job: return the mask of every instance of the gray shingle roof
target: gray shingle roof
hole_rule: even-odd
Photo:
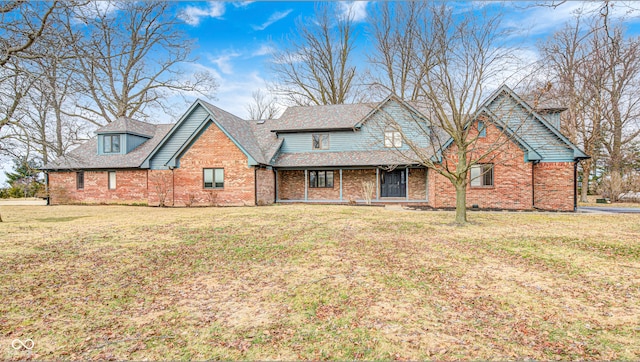
[[[148,155],[163,138],[174,124],[164,124],[158,125],[146,124],[150,126],[146,128],[147,133],[153,127],[153,131],[150,139],[132,151],[126,154],[106,155],[97,155],[97,138],[95,137],[86,142],[66,155],[55,161],[50,162],[43,167],[44,170],[86,169],[108,169],[135,168],[139,167]]]
[[[247,121],[249,124],[261,150],[267,164],[269,164],[278,151],[283,142],[282,138],[278,139],[275,133],[271,131],[272,126],[277,123],[277,120],[264,120],[259,122],[255,121]]]
[[[253,159],[262,164],[267,164],[269,160],[265,160],[265,157],[255,136],[252,128],[248,122],[234,115],[208,103],[201,100],[199,101],[206,107],[213,117],[235,141],[242,146],[246,152],[250,154]]]
[[[404,155],[394,150],[382,150],[380,151],[353,151],[331,152],[316,152],[294,153],[287,153],[278,155],[274,161],[272,166],[279,167],[337,167],[360,166],[395,165],[417,164],[409,154]]]
[[[121,117],[101,128],[98,128],[95,132],[96,134],[107,133],[127,133],[139,135],[144,136],[150,138],[154,135],[155,131],[155,125],[149,123],[138,121],[125,117]]]
[[[322,106],[290,107],[289,106],[273,126],[272,130],[282,132],[291,131],[314,130],[346,129],[355,127],[358,122],[359,122],[377,106],[377,104],[363,103],[359,104],[325,105]]]

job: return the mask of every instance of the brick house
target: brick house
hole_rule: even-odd
[[[455,206],[455,190],[448,180],[434,170],[421,166],[426,156],[441,165],[455,161],[455,148],[450,141],[439,142],[441,134],[414,105],[391,96],[380,103],[299,107],[289,107],[279,119],[260,121],[243,120],[204,101],[198,99],[175,124],[154,125],[129,119],[119,119],[97,130],[95,137],[60,159],[45,166],[48,182],[51,204],[84,203],[105,203],[181,206],[238,205],[260,205],[291,202],[324,203],[362,203],[369,199],[374,203],[395,203],[425,205],[438,208]],[[475,140],[474,153],[485,155],[471,168],[467,197],[468,207],[508,209],[539,209],[573,211],[576,203],[576,164],[587,156],[558,131],[561,108],[535,110],[504,85],[483,103],[469,126],[469,137]]]

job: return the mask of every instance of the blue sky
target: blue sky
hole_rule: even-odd
[[[207,70],[213,73],[219,84],[215,99],[208,99],[214,104],[241,117],[247,117],[246,105],[251,101],[252,92],[258,89],[265,89],[272,78],[269,63],[273,50],[287,46],[286,37],[292,34],[297,19],[313,16],[315,3],[308,1],[255,1],[233,2],[209,1],[193,2],[181,1],[174,3],[175,15],[182,21],[183,29],[197,43],[193,55],[198,60],[184,66],[188,71]],[[537,58],[536,43],[558,30],[573,17],[573,13],[580,8],[596,9],[600,2],[569,1],[556,8],[537,6],[532,2],[517,1],[505,2],[484,1],[476,4],[488,10],[504,12],[503,25],[513,30],[513,36],[510,41],[524,59],[533,61]],[[370,46],[366,31],[369,23],[375,21],[374,9],[377,3],[370,1],[332,2],[341,11],[351,10],[357,24],[358,37],[355,51],[356,65],[360,71],[366,69],[366,53]],[[626,14],[625,24],[631,36],[640,34],[639,11],[627,14],[628,8],[614,3],[613,15]],[[447,2],[459,12],[469,11],[470,2]],[[0,170],[10,168],[10,160],[2,159],[0,163]],[[176,122],[174,118],[167,116],[156,120],[163,123]],[[0,186],[4,183],[4,172],[0,172]],[[177,110],[178,115],[188,108],[185,104],[184,110]],[[195,97],[187,97],[192,102]]]
[[[185,31],[197,41],[198,47],[193,54],[199,58],[195,67],[210,70],[215,76],[220,84],[214,104],[239,116],[246,117],[245,105],[250,102],[252,92],[257,89],[266,89],[266,84],[272,77],[269,67],[272,51],[287,45],[285,37],[292,34],[296,19],[313,16],[314,3],[309,1],[300,2],[290,1],[214,2],[181,2],[177,4],[178,17],[184,20]],[[532,61],[537,58],[536,43],[559,29],[573,17],[573,13],[580,8],[595,9],[600,4],[596,2],[569,1],[556,8],[536,6],[534,2],[515,1],[505,2],[486,1],[478,4],[485,9],[504,11],[503,25],[513,30],[512,45],[518,48],[521,56]],[[365,57],[369,43],[366,31],[368,23],[375,21],[374,10],[376,3],[372,1],[333,2],[339,10],[351,9],[357,22],[358,37],[356,51],[357,65],[360,70],[367,68]],[[638,35],[638,13],[627,14],[625,22],[630,34]],[[459,12],[469,11],[469,2],[448,2]],[[626,13],[628,8],[613,5],[613,15]]]

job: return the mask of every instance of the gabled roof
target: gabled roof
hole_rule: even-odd
[[[281,133],[290,132],[343,130],[355,128],[359,122],[375,108],[376,104],[361,103],[359,104],[345,104],[333,105],[311,106],[297,106],[287,108],[282,115],[273,126],[272,131]]]
[[[95,132],[96,134],[113,133],[125,133],[138,135],[150,138],[154,135],[155,131],[155,126],[149,123],[138,121],[125,117],[120,117],[114,121],[102,127],[98,128]]]
[[[47,170],[88,169],[111,169],[134,168],[139,168],[147,156],[160,142],[172,127],[172,124],[163,124],[157,125],[147,124],[150,126],[146,130],[154,129],[150,139],[127,154],[97,155],[97,138],[92,138],[75,149],[62,157],[45,165],[42,169]]]
[[[257,140],[248,122],[207,102],[199,100],[209,112],[216,125],[231,138],[242,151],[246,153],[257,162],[261,164],[265,164],[268,163],[264,156]]]
[[[394,94],[390,94],[387,98],[377,104],[369,104],[370,110],[355,126],[355,128],[359,128],[369,120],[377,113],[387,104],[392,101],[394,101],[398,103],[407,109],[411,112],[416,116],[426,121],[426,117],[413,105],[408,102],[403,100]]]
[[[541,123],[547,131],[551,133],[561,141],[565,146],[573,151],[575,160],[590,158],[557,129],[547,121],[547,119],[538,113],[513,91],[507,85],[503,85],[488,97],[470,119],[470,123],[476,120],[483,113],[489,115],[491,120],[499,127],[503,129],[518,145],[529,152],[529,160],[542,160],[543,157],[538,150],[531,146],[526,138],[533,135],[524,133],[522,134],[513,130],[511,126],[501,121],[499,116],[495,115],[489,108],[490,104],[496,100],[500,95],[505,94],[511,97],[531,115],[536,121]],[[440,158],[443,150],[450,146],[454,139],[450,138],[444,144],[436,156]],[[554,111],[561,111],[558,106]]]
[[[211,121],[247,156],[250,164],[268,164],[269,158],[265,156],[261,147],[261,143],[256,137],[249,121],[244,120],[209,103],[198,98],[189,108],[177,122],[172,129],[147,157],[143,164],[144,167],[149,167],[149,161],[173,135],[180,127],[183,122],[186,122],[192,112],[199,107],[205,110],[208,115],[197,127],[183,144],[178,147],[167,162],[167,165],[176,165],[178,160],[197,138],[209,125]],[[265,140],[265,144],[269,141]]]

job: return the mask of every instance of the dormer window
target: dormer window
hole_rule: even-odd
[[[104,135],[103,144],[103,153],[120,153],[120,135]]]
[[[324,150],[329,149],[329,135],[327,134],[314,134],[312,135],[313,145],[313,149],[316,150]]]

